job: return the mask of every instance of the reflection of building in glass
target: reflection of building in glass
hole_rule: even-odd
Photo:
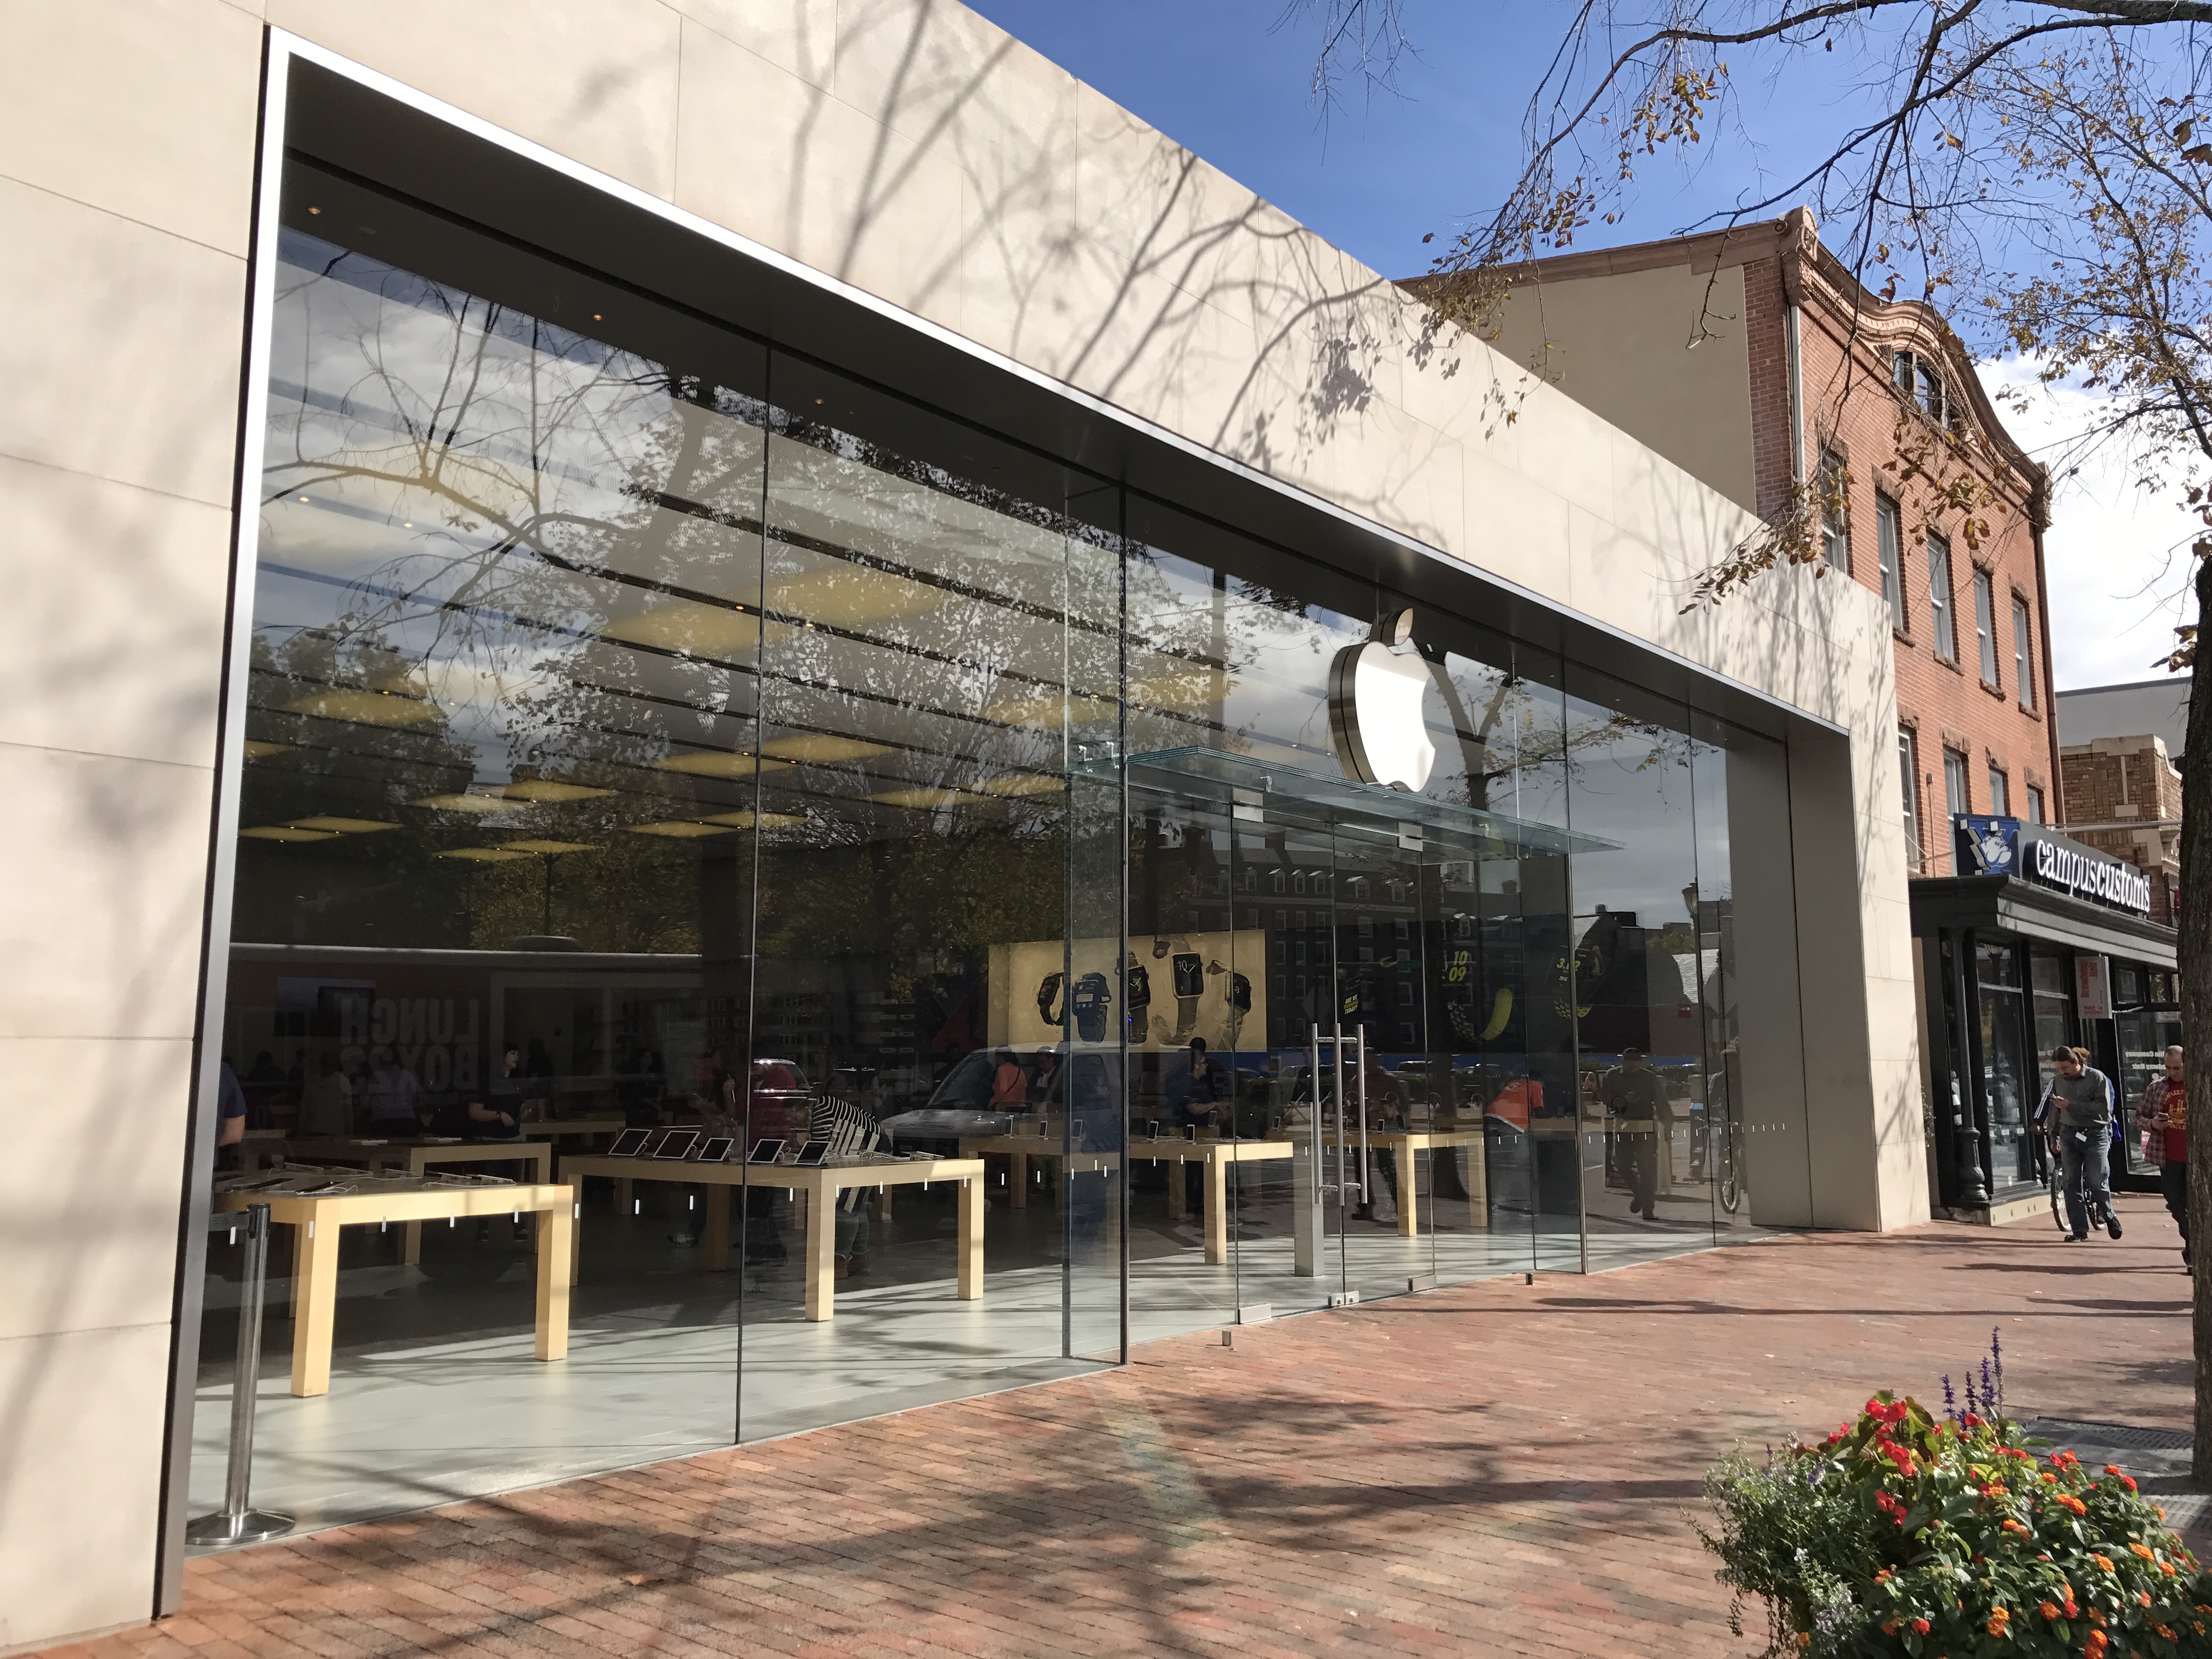
[[[1782,578],[1761,601],[1686,619],[1680,594],[1747,514],[1413,303],[1031,56],[975,57],[987,27],[939,7],[916,25],[970,96],[952,130],[920,122],[925,167],[867,204],[841,197],[855,133],[917,125],[854,58],[821,99],[860,125],[794,125],[812,93],[763,100],[686,50],[677,84],[602,93],[653,132],[680,106],[682,168],[580,160],[562,70],[503,63],[495,118],[553,143],[538,152],[403,90],[483,86],[373,10],[351,41],[383,81],[275,34],[248,303],[232,222],[146,228],[208,195],[155,155],[85,212],[118,236],[56,252],[166,301],[161,338],[117,315],[131,372],[66,378],[158,388],[181,472],[106,393],[106,435],[0,477],[38,558],[85,593],[25,602],[24,683],[75,686],[97,655],[102,697],[21,704],[22,934],[52,941],[3,994],[40,1093],[41,1186],[10,1269],[41,1327],[21,1334],[11,1510],[56,1514],[41,1468],[105,1496],[58,1559],[27,1546],[0,1564],[19,1640],[122,1622],[173,1589],[180,1522],[215,1503],[242,1286],[202,1212],[270,1194],[283,1203],[256,1497],[315,1526],[1119,1364],[1148,1338],[1498,1273],[1595,1269],[1801,1226],[1897,1226],[1926,1213],[1921,1140],[1891,1108],[1912,1085],[1905,873],[1879,597]],[[1080,165],[1017,115],[1043,97],[1081,112]],[[837,230],[716,192],[744,177]],[[241,214],[256,162],[207,139]],[[209,368],[204,342],[247,342],[244,422],[234,363]],[[2002,990],[2045,1017],[2035,963]]]

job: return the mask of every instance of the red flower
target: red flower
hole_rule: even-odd
[[[1930,1629],[1930,1623],[1925,1617],[1917,1617],[1911,1622],[1911,1627],[1917,1635],[1926,1636]]]

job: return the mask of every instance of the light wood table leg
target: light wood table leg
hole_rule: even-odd
[[[422,1222],[410,1221],[403,1224],[403,1261],[405,1265],[413,1266],[419,1264],[422,1247]]]
[[[888,1224],[891,1220],[893,1212],[892,1205],[894,1188],[887,1184],[878,1188],[875,1197],[875,1218],[878,1221]]]
[[[794,1203],[805,1202],[804,1238],[805,1297],[805,1320],[817,1322],[829,1321],[834,1315],[836,1209],[835,1201],[815,1202],[811,1192],[794,1194]]]
[[[633,1193],[634,1182],[629,1177],[617,1177],[616,1183],[618,1214],[628,1218],[633,1213],[634,1196]]]
[[[706,1207],[702,1231],[704,1264],[709,1271],[720,1272],[728,1268],[731,1243],[730,1188],[713,1183],[704,1188],[703,1202]]]
[[[570,1281],[575,1237],[580,1231],[573,1205],[546,1212],[538,1212],[535,1357],[541,1361],[560,1360],[568,1355]]]
[[[1227,1259],[1227,1206],[1226,1177],[1228,1160],[1211,1154],[1205,1159],[1204,1218],[1205,1237],[1205,1261],[1210,1265],[1224,1265]],[[1174,1176],[1180,1185],[1182,1171],[1181,1164],[1174,1167]]]
[[[1409,1149],[1395,1155],[1398,1194],[1398,1233],[1402,1238],[1418,1236],[1418,1189],[1416,1154]]]
[[[1010,1155],[1009,1186],[1010,1189],[1009,1207],[1017,1210],[1026,1209],[1030,1160],[1027,1152],[1017,1152]]]
[[[295,1334],[291,1394],[298,1397],[317,1396],[329,1392],[333,1339],[339,1239],[342,1229],[335,1224],[296,1226],[295,1233],[308,1235],[296,1239]]]
[[[985,1202],[980,1178],[969,1176],[961,1182],[958,1206],[959,1251],[957,1297],[963,1300],[977,1300],[982,1297]]]
[[[1183,1164],[1179,1159],[1164,1159],[1168,1172],[1168,1213],[1171,1220],[1181,1221],[1186,1218],[1188,1205]]]

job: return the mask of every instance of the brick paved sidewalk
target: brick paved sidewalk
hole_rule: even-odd
[[[2188,1292],[2170,1222],[2154,1200],[2122,1199],[2127,1239],[2064,1245],[2042,1221],[1992,1231],[1940,1224],[1887,1237],[1792,1237],[1593,1277],[1488,1283],[1239,1331],[1231,1351],[1206,1336],[1148,1346],[1127,1370],[256,1547],[192,1564],[185,1614],[153,1628],[61,1650],[73,1658],[296,1654],[936,1656],[1390,1653],[1743,1656],[1692,1527],[1704,1467],[1731,1445],[1828,1429],[1883,1383],[1934,1393],[1940,1372],[1961,1373],[2002,1324],[2010,1406],[2021,1415],[2188,1429]]]

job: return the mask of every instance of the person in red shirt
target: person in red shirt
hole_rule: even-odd
[[[2182,1048],[2174,1045],[2165,1051],[2163,1075],[2153,1079],[2146,1087],[2136,1114],[2138,1127],[2162,1136],[2160,1171],[2163,1196],[2181,1232],[2184,1266],[2191,1261],[2188,1232],[2186,1112],[2184,1083],[2184,1054]]]

